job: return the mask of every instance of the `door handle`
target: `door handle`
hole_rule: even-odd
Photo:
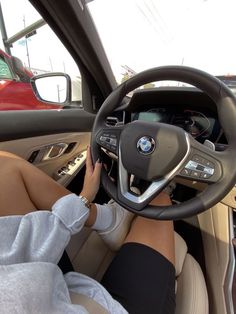
[[[68,144],[64,143],[55,143],[57,144],[53,144],[46,147],[45,152],[43,156],[42,160],[49,160],[51,159],[60,157],[64,153],[68,146]]]

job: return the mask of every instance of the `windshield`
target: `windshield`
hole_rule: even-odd
[[[88,6],[96,26],[117,81],[119,83],[132,75],[148,68],[166,65],[184,65],[194,67],[214,75],[229,76],[236,74],[236,63],[235,23],[236,0],[128,0],[95,0],[89,1]]]

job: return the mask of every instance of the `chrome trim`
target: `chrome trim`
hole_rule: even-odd
[[[209,140],[208,139],[204,141],[203,145],[214,151],[215,151],[215,144]]]
[[[49,160],[60,157],[64,152],[67,149],[68,145],[67,143],[55,143],[57,144],[52,144],[45,147],[45,154],[44,154],[42,159],[43,161],[45,160]],[[58,154],[50,157],[51,152],[52,152],[55,147],[57,147],[59,150]]]
[[[145,155],[149,155],[153,153],[156,147],[156,143],[154,139],[150,136],[145,136],[147,135],[140,137],[136,144],[137,149],[139,153]],[[150,144],[149,150],[147,151],[143,150],[146,148],[142,146],[144,145],[143,144],[142,141],[145,140]],[[144,146],[146,146],[145,144]]]
[[[213,170],[215,169],[208,166],[206,166],[200,163],[196,162],[192,160],[191,160],[186,164],[185,168],[190,169],[188,170],[200,171],[200,173],[204,173],[208,174],[213,175],[215,170]],[[199,165],[205,168],[203,169],[205,170],[201,170],[197,169],[198,164]]]
[[[124,167],[121,156],[121,148],[119,144],[119,186],[122,196],[133,203],[139,204],[143,203],[148,199],[154,194],[161,191],[164,187],[172,178],[178,174],[184,163],[188,157],[190,153],[190,141],[189,136],[185,131],[185,135],[187,146],[187,150],[185,155],[180,163],[170,172],[162,179],[157,181],[152,182],[150,186],[148,187],[144,193],[138,196],[134,195],[129,192],[128,179],[128,173]]]

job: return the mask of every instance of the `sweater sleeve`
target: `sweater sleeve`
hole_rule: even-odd
[[[4,265],[27,262],[46,262],[57,263],[69,241],[72,234],[79,232],[82,228],[89,214],[89,210],[83,203],[78,196],[74,194],[70,194],[63,197],[54,204],[51,211],[35,211],[23,216],[14,216],[0,217],[0,264]]]

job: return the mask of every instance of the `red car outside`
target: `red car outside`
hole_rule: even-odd
[[[20,59],[10,56],[0,49],[0,110],[34,110],[51,109],[55,109],[62,108],[62,106],[43,102],[37,99],[33,91],[30,83],[30,79],[33,75],[33,73],[24,67]]]

